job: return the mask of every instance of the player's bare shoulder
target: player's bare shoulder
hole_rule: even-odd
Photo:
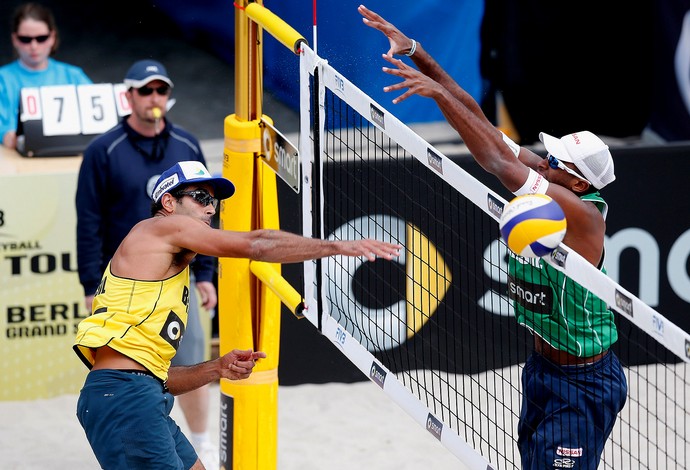
[[[201,248],[200,244],[207,240],[213,240],[218,230],[212,228],[206,220],[196,217],[184,214],[167,214],[169,215],[155,217],[148,219],[149,223],[142,226],[142,229],[150,239],[152,243],[167,244],[173,251],[182,250],[188,250],[196,252]]]
[[[172,214],[164,216],[155,216],[138,222],[130,231],[123,241],[124,244],[129,245],[135,244],[139,246],[160,246],[179,245],[179,239],[184,238],[184,232],[188,231],[190,227],[196,225],[199,221],[190,217],[181,215]]]
[[[182,214],[169,214],[165,215],[157,215],[138,223],[136,227],[140,226],[144,230],[150,230],[160,234],[161,233],[176,231],[183,231],[187,229],[209,228],[209,224],[198,218]]]

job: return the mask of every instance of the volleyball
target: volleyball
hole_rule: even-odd
[[[559,204],[550,197],[543,194],[529,194],[516,197],[505,207],[501,216],[499,225],[501,236],[509,248],[515,253],[524,257],[534,258],[541,257],[550,253],[558,246],[565,236],[567,225],[565,215]]]

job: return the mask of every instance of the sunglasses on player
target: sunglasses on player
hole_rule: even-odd
[[[136,89],[140,96],[147,96],[151,95],[155,91],[158,95],[165,96],[170,93],[170,85],[162,85],[156,88],[144,86]]]
[[[204,207],[212,205],[214,209],[217,209],[219,202],[219,200],[210,194],[207,190],[203,189],[196,189],[198,190],[186,191],[182,191],[177,194],[180,196],[190,196],[195,201]]]
[[[17,40],[23,44],[29,44],[33,41],[35,40],[39,43],[43,43],[47,41],[49,39],[50,35],[51,34],[46,34],[48,35],[30,36],[17,35]]]
[[[550,168],[555,169],[560,169],[572,175],[589,183],[589,181],[581,175],[576,172],[568,167],[554,156],[548,153],[547,157],[548,163]]]

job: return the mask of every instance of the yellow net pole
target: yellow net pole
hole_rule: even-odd
[[[242,121],[234,114],[225,119],[225,135],[223,175],[235,183],[237,193],[222,203],[221,218],[221,230],[248,231],[255,227],[254,193],[255,165],[254,151],[259,139],[257,122]],[[259,394],[253,390],[262,388],[265,378],[254,374],[250,380],[238,382],[221,380],[221,416],[220,455],[221,467],[228,470],[241,468],[254,469],[259,467],[247,464],[258,451],[256,437],[259,431],[255,411]],[[253,313],[256,307],[256,287],[254,279],[249,270],[249,260],[238,258],[220,258],[219,263],[219,320],[220,354],[225,354],[234,348],[255,349]]]
[[[221,214],[221,229],[247,231],[255,229],[257,225],[256,194],[256,154],[261,148],[259,123],[257,119],[260,115],[261,65],[259,43],[261,31],[245,16],[243,8],[237,8],[235,16],[235,113],[226,117],[224,125],[224,143],[223,176],[234,182],[237,189],[235,195],[223,203]],[[258,470],[258,456],[260,452],[260,405],[266,406],[262,410],[270,416],[277,415],[277,398],[273,399],[272,383],[278,381],[274,374],[261,369],[263,365],[261,360],[251,377],[244,381],[221,380],[220,455],[220,468]],[[249,260],[222,258],[219,263],[219,319],[220,355],[225,354],[235,348],[259,350],[255,334],[258,300],[256,281],[249,270]],[[241,0],[236,5],[243,7]]]
[[[268,357],[258,362],[252,377],[243,381],[221,380],[220,462],[223,469],[264,470],[277,468],[277,404],[281,298],[296,314],[301,312],[301,298],[281,276],[279,264],[261,263],[251,268],[249,260],[224,258],[219,261],[219,331],[221,356],[235,348],[266,351]],[[235,19],[235,113],[225,118],[223,176],[234,182],[237,190],[233,197],[223,202],[221,213],[221,229],[247,231],[259,228],[279,229],[276,174],[257,157],[261,151],[261,119],[271,123],[270,117],[262,116],[261,106],[263,90],[262,69],[262,25],[297,54],[303,38],[259,3],[237,0]]]
[[[281,300],[260,279],[255,278],[258,294],[254,327],[258,348],[266,353],[268,357],[256,364],[259,371],[268,375],[271,378],[261,385],[258,401],[253,405],[254,418],[258,423],[256,466],[235,468],[252,468],[258,470],[277,469],[278,407],[278,375],[281,311]],[[276,174],[260,158],[256,158],[256,195],[258,199],[258,228],[279,229]],[[279,274],[281,268],[280,264],[271,264]]]

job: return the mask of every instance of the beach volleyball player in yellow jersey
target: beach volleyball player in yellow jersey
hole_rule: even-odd
[[[219,257],[239,257],[271,262],[288,263],[334,255],[392,258],[398,255],[401,246],[373,240],[331,241],[312,239],[277,230],[258,230],[247,232],[236,232],[214,229],[209,225],[220,200],[231,196],[235,189],[230,180],[212,176],[200,161],[185,161],[175,165],[160,176],[153,191],[152,217],[135,225],[120,245],[107,268],[94,298],[92,315],[79,324],[74,350],[90,369],[77,404],[77,415],[100,465],[106,469],[204,469],[190,443],[169,414],[173,405],[173,397],[222,378],[235,380],[249,378],[256,360],[266,357],[265,353],[248,350],[234,350],[219,358],[189,367],[169,367],[184,332],[189,300],[189,264],[198,253]]]

